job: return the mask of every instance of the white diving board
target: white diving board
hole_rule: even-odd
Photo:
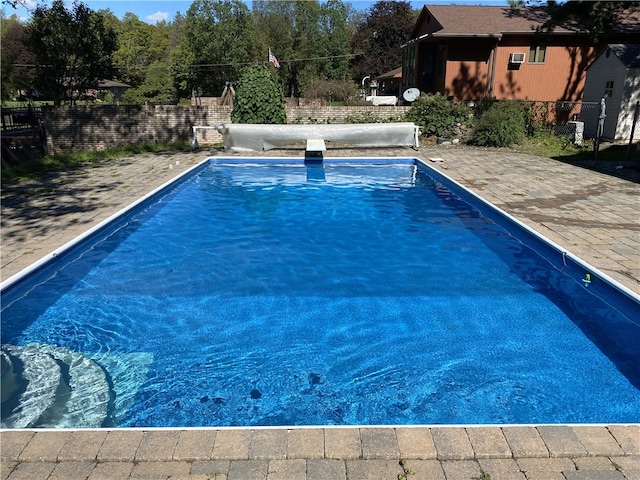
[[[323,139],[317,139],[313,138],[315,139],[307,139],[306,144],[306,151],[309,152],[324,152],[326,151],[326,147],[325,143]]]

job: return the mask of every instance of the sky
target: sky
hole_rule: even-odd
[[[85,5],[93,10],[109,9],[117,18],[122,19],[126,12],[134,13],[141,20],[151,24],[165,20],[170,22],[178,11],[184,15],[194,0],[81,0]],[[474,4],[504,6],[508,4],[507,0],[410,0],[412,7],[418,9],[427,4]],[[14,13],[23,18],[29,18],[29,13],[26,8],[14,9],[5,5],[3,7],[5,17]],[[364,0],[345,0],[345,3],[350,3],[359,10],[365,10],[373,5],[376,1]],[[244,0],[249,6],[250,1]],[[28,3],[34,0],[24,0]]]

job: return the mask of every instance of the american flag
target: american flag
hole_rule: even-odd
[[[268,54],[269,59],[268,61],[273,64],[276,68],[280,68],[280,65],[277,59],[273,53],[272,52],[270,48],[269,49],[269,56]]]

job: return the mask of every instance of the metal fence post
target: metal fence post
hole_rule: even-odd
[[[598,126],[596,136],[596,140],[594,146],[594,159],[597,160],[600,143],[604,128],[604,124],[606,116],[606,102],[604,96],[600,103],[600,113],[598,119]]]
[[[640,109],[640,101],[639,101],[637,102],[636,102],[634,115],[633,117],[631,131],[628,146],[625,158],[625,160],[628,160],[630,156],[631,148],[633,143],[635,131],[636,124],[637,122]]]

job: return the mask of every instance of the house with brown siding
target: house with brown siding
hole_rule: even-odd
[[[582,99],[587,68],[606,45],[593,44],[587,31],[577,24],[566,24],[544,34],[538,31],[548,17],[544,8],[455,5],[424,5],[409,41],[403,48],[402,89],[415,87],[426,93],[440,93],[459,101],[476,101],[483,98],[554,101],[578,101]],[[640,33],[640,12],[625,17],[624,21],[606,41],[620,43],[637,43]]]

